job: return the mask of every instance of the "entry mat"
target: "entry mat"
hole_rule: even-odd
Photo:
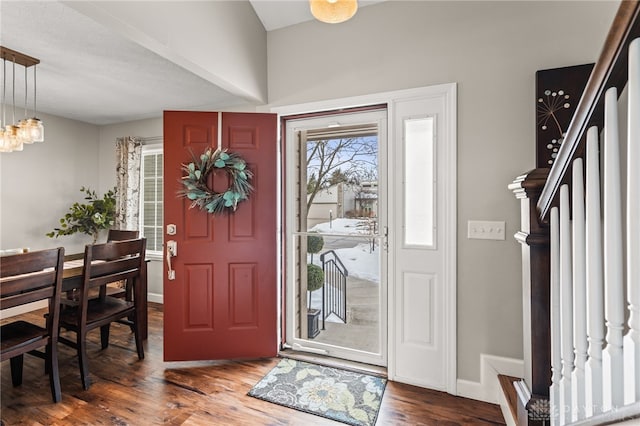
[[[249,396],[351,425],[362,426],[370,426],[375,425],[387,380],[383,378],[287,358],[283,358],[279,363],[248,392]]]

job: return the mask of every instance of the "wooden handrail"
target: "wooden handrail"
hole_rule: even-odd
[[[622,0],[606,40],[598,61],[593,70],[575,112],[555,161],[537,204],[540,220],[544,222],[555,200],[561,184],[566,182],[568,178],[567,173],[572,162],[581,151],[579,147],[589,127],[603,123],[604,94],[607,89],[616,86],[619,95],[628,80],[628,48],[631,41],[640,36],[640,0]]]

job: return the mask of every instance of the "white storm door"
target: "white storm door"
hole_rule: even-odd
[[[421,386],[455,393],[456,352],[455,301],[456,176],[455,101],[455,85],[434,86],[434,93],[423,97],[396,101],[392,107],[394,122],[394,144],[392,156],[393,183],[389,183],[395,198],[389,204],[394,207],[390,242],[393,258],[393,288],[390,295],[393,301],[393,339],[390,369],[394,380]]]

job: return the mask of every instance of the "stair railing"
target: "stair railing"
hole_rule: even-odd
[[[517,194],[524,194],[533,201],[537,198],[537,209],[530,208],[531,220],[541,230],[548,224],[546,252],[536,255],[549,269],[539,300],[531,302],[531,314],[539,310],[535,303],[545,300],[550,309],[540,322],[532,325],[531,346],[549,344],[535,341],[534,327],[550,329],[550,348],[538,357],[532,352],[532,367],[542,370],[550,357],[549,413],[552,425],[597,425],[640,417],[640,2],[622,1],[599,59],[594,68],[567,132],[555,162],[541,191],[535,194],[531,189],[540,173],[531,173],[533,180],[521,177],[511,186]],[[626,133],[619,127],[619,119],[626,116]],[[617,99],[626,87],[626,101]],[[529,424],[525,419],[518,419],[518,424]]]
[[[323,311],[322,320],[322,329],[325,330],[325,320],[333,313],[346,324],[347,322],[347,283],[348,271],[334,250],[329,250],[320,256],[325,279],[322,289],[322,307]]]

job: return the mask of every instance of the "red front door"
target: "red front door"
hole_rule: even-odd
[[[164,284],[164,361],[202,360],[273,356],[277,353],[276,218],[276,145],[277,119],[273,114],[166,111],[164,116],[164,200],[165,246],[170,239],[177,242],[177,256],[170,258],[176,279],[169,280],[165,248]],[[255,189],[248,199],[237,204],[237,210],[214,215],[195,207],[190,209],[191,201],[178,196],[182,174],[181,165],[192,161],[192,154],[199,158],[206,148],[218,146],[219,118],[221,113],[221,147],[242,157],[253,174],[251,182]],[[209,177],[209,188],[221,193],[230,185],[227,175],[223,171]],[[168,224],[176,225],[176,235],[166,235]]]

